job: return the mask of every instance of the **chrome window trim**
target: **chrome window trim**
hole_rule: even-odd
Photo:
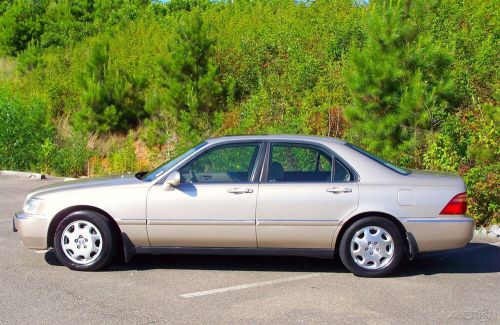
[[[257,161],[257,168],[252,178],[252,182],[238,183],[239,184],[257,184],[261,183],[270,184],[274,184],[264,181],[267,177],[269,158],[271,143],[281,143],[304,144],[318,147],[336,159],[338,159],[354,174],[354,180],[347,182],[286,182],[274,183],[277,184],[322,184],[343,183],[348,184],[355,183],[359,183],[361,178],[359,174],[349,163],[336,153],[333,149],[328,146],[318,142],[306,140],[282,139],[284,140],[260,139],[251,140],[247,139],[234,139],[212,143],[208,143],[166,171],[155,180],[151,182],[153,185],[162,184],[168,175],[172,172],[177,170],[197,157],[207,151],[218,146],[230,144],[258,143],[262,144]],[[203,184],[233,184],[231,183],[198,183],[198,185]]]

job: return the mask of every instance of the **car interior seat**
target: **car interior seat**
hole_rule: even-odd
[[[274,182],[283,181],[284,179],[284,171],[283,167],[280,163],[272,161],[269,172],[269,176],[268,178],[270,182]]]

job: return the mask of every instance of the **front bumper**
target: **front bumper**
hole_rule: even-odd
[[[444,250],[464,247],[473,237],[475,226],[474,219],[464,216],[441,216],[434,218],[408,218],[402,220],[407,232],[411,233],[414,237],[417,243],[419,252],[424,252]]]
[[[47,249],[47,235],[49,224],[48,217],[41,215],[28,215],[22,212],[18,212],[13,219],[13,231],[18,233],[20,239],[25,246],[32,249]]]

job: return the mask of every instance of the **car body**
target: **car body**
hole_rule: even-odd
[[[425,252],[463,247],[472,239],[474,220],[465,214],[465,184],[461,178],[450,174],[402,170],[344,141],[328,137],[277,135],[257,136],[230,136],[210,139],[150,173],[76,180],[39,188],[28,194],[23,212],[16,214],[14,226],[25,246],[35,249],[59,248],[61,258],[74,256],[72,268],[80,270],[92,265],[87,259],[75,255],[76,247],[65,249],[63,245],[85,244],[84,236],[101,238],[97,245],[102,244],[103,228],[109,228],[109,240],[122,243],[127,261],[135,253],[179,253],[304,255],[332,257],[340,253],[340,257],[350,259],[348,268],[357,275],[372,276],[384,275],[393,270],[382,262],[395,259],[390,250],[397,248],[398,259],[415,256],[417,252]],[[58,231],[66,217],[76,213],[93,214],[88,224],[66,225],[67,229]],[[379,250],[369,238],[376,235],[388,242],[383,250],[387,256],[374,263],[369,261]],[[348,230],[356,230],[346,242],[344,255],[339,249]],[[107,224],[99,226],[92,222],[95,218],[104,220]],[[96,246],[92,256],[100,255],[100,248]],[[352,253],[363,249],[367,253]],[[374,223],[365,223],[372,218]]]

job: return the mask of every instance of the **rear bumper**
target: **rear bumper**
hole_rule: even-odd
[[[425,252],[459,248],[463,247],[470,242],[473,236],[475,225],[474,219],[465,216],[447,217],[425,218],[409,218],[401,220],[407,231],[413,235],[418,246],[419,252]]]
[[[13,221],[13,231],[18,233],[20,239],[25,246],[29,248],[36,249],[47,249],[47,232],[49,224],[48,219],[44,216],[38,216],[28,215],[20,212],[15,214]]]

